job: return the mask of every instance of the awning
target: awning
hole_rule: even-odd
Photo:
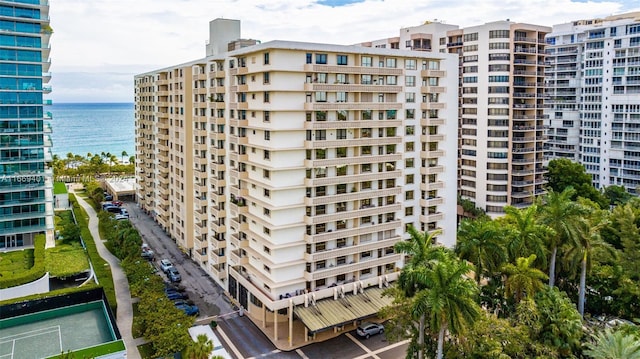
[[[301,305],[297,306],[294,310],[295,315],[301,320],[311,333],[320,331],[352,322],[376,315],[383,307],[391,305],[393,298],[389,296],[382,296],[383,288],[374,287],[363,290],[363,293],[353,294],[345,294],[343,298],[339,298],[335,301],[333,298],[318,300],[314,306],[310,302],[308,307]]]

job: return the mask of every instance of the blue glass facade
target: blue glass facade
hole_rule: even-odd
[[[53,203],[50,141],[47,134],[49,127],[45,122],[43,106],[49,102],[43,98],[51,90],[46,84],[49,78],[49,38],[51,34],[48,16],[48,0],[20,0],[10,1],[0,0],[0,250],[8,250],[32,245],[35,234],[44,233],[50,242],[53,238]]]

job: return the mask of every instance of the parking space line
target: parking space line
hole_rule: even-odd
[[[377,356],[374,352],[367,347],[358,340],[351,335],[350,333],[346,333],[346,336],[359,346],[367,353],[364,357],[365,358],[369,357],[370,356],[377,359],[381,359],[381,358]]]
[[[395,348],[402,345],[406,344],[410,342],[411,341],[407,339],[381,348],[376,350],[371,353],[373,354],[365,354],[358,357],[352,359],[363,359],[367,358],[372,355],[379,354],[384,352]]]

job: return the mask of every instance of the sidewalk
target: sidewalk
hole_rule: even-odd
[[[117,310],[116,317],[118,328],[124,341],[127,351],[127,359],[140,359],[141,357],[136,345],[143,344],[139,339],[135,340],[132,335],[132,326],[133,318],[132,301],[128,281],[124,272],[120,265],[120,260],[116,257],[105,247],[98,230],[98,219],[95,210],[81,197],[72,189],[69,191],[75,194],[79,204],[86,212],[89,217],[88,227],[94,239],[98,252],[102,258],[108,262],[111,268],[117,302]]]

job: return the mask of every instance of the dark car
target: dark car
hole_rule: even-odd
[[[182,303],[175,306],[178,309],[182,310],[185,314],[190,315],[198,315],[199,313],[199,308],[195,305],[194,305],[182,304]]]
[[[368,339],[371,335],[382,334],[384,331],[384,326],[381,324],[367,322],[363,322],[357,329],[356,332],[360,337],[364,337]]]
[[[116,206],[110,205],[111,206],[107,206],[103,207],[104,210],[109,212],[117,214],[121,214],[121,208]]]
[[[166,295],[169,300],[187,299],[189,298],[187,294],[182,293],[178,292],[165,292]]]

